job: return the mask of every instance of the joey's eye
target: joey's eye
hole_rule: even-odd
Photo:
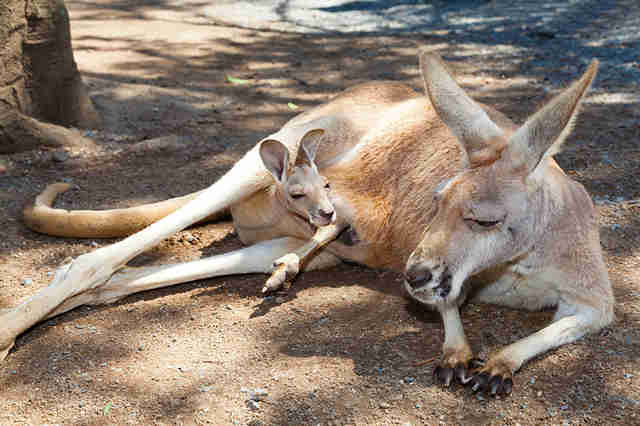
[[[291,194],[291,198],[294,199],[299,199],[305,196],[305,194],[301,193],[297,193],[295,194]]]
[[[475,220],[474,222],[480,226],[483,227],[487,228],[495,226],[501,222],[497,221],[489,221]]]
[[[468,218],[469,219],[464,219],[468,226],[472,228],[473,229],[483,229],[487,230],[492,228],[495,227],[501,223],[501,221],[480,220]]]

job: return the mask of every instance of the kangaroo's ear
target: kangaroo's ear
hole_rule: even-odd
[[[498,153],[505,147],[504,133],[489,117],[483,108],[469,97],[455,81],[438,55],[430,52],[421,52],[420,57],[420,68],[426,91],[438,115],[456,137],[461,145],[466,156],[467,164],[472,167],[498,157]]]
[[[599,61],[593,60],[581,78],[553,99],[531,117],[512,135],[508,147],[505,151],[505,158],[515,168],[523,168],[529,173],[534,171],[543,158],[553,155],[559,151],[564,141],[571,131],[579,112],[580,106],[597,73]]]
[[[279,141],[272,139],[261,141],[259,152],[264,165],[278,183],[283,183],[287,178],[289,163],[289,153],[287,148]]]
[[[300,145],[301,149],[299,149],[298,156],[296,159],[296,165],[301,165],[299,164],[305,163],[313,166],[318,147],[319,147],[320,143],[325,132],[323,129],[314,129],[307,132],[302,138]]]

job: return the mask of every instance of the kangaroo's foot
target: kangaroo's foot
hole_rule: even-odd
[[[508,395],[511,393],[513,386],[512,376],[514,371],[510,363],[500,357],[494,357],[489,359],[485,365],[476,371],[470,379],[470,383],[474,392],[481,392],[485,391],[492,395]]]
[[[480,360],[472,357],[472,352],[467,348],[455,351],[447,351],[443,356],[442,360],[439,365],[435,367],[433,373],[435,382],[443,384],[445,387],[449,387],[454,380],[460,384],[464,385],[468,383],[474,376],[473,372],[484,363]]]

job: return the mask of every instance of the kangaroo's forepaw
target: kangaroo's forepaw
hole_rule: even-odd
[[[266,282],[262,290],[263,294],[264,293],[290,287],[291,280],[296,277],[299,272],[300,266],[300,257],[294,253],[290,253],[275,260],[273,265],[274,267],[270,278]]]
[[[513,384],[512,376],[513,376],[512,370],[506,362],[499,361],[493,362],[490,360],[485,366],[477,371],[470,380],[471,387],[474,392],[483,392],[485,391],[491,395],[508,395],[512,392]]]
[[[472,379],[474,370],[484,363],[480,360],[475,358],[467,361],[453,360],[445,360],[435,368],[433,373],[435,381],[442,384],[446,387],[449,387],[452,381],[454,380],[460,384],[465,385]]]

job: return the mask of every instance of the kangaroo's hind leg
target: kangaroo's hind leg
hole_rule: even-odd
[[[54,311],[50,313],[48,317],[54,316],[83,305],[95,305],[115,302],[129,295],[143,291],[165,287],[186,282],[220,276],[253,273],[270,273],[273,269],[274,261],[285,254],[293,252],[304,244],[303,240],[289,237],[260,242],[234,251],[184,263],[139,267],[125,267],[114,274],[106,283],[89,291],[84,292],[67,300]],[[305,265],[305,269],[320,269],[340,264],[340,259],[329,253],[319,253],[309,263]]]

